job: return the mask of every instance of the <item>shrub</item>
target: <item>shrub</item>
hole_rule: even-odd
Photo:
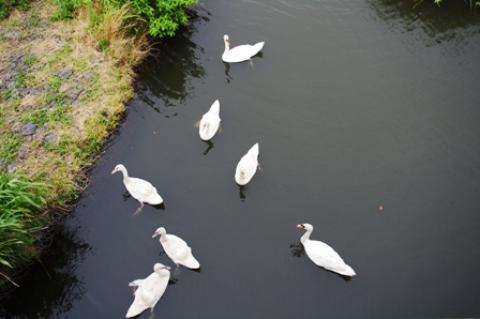
[[[196,0],[158,0],[154,1],[142,0],[131,0],[133,6],[137,14],[141,15],[147,19],[149,27],[148,31],[151,36],[156,37],[173,36],[179,27],[187,22],[188,18],[186,14],[186,9],[196,3]]]
[[[186,11],[189,7],[195,4],[198,0],[102,0],[98,1],[90,0],[54,0],[59,8],[54,18],[61,19],[65,19],[72,18],[78,9],[82,7],[87,9],[93,20],[97,20],[93,24],[100,24],[99,20],[110,10],[118,10],[122,8],[128,8],[129,14],[124,16],[128,18],[127,24],[133,27],[133,29],[141,27],[142,24],[146,22],[148,26],[148,33],[154,37],[160,37],[173,36],[178,28],[183,24],[187,22],[188,18]]]
[[[77,8],[78,8],[84,4],[84,0],[54,0],[54,1],[58,8],[56,12],[53,17],[54,20],[62,20],[69,19],[73,18],[75,12]]]
[[[29,2],[26,0],[0,0],[0,19],[7,18],[10,12],[13,8],[17,8],[22,10],[26,10],[29,6]]]

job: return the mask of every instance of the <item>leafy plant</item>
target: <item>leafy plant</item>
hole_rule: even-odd
[[[66,19],[71,18],[75,15],[75,11],[83,6],[88,10],[92,26],[102,24],[102,18],[107,16],[109,11],[127,7],[131,13],[123,16],[126,20],[124,24],[133,27],[130,29],[134,30],[142,25],[146,22],[148,26],[148,33],[154,37],[160,37],[173,36],[175,32],[180,26],[188,21],[188,17],[186,11],[189,7],[197,3],[197,0],[102,0],[98,1],[88,0],[55,0],[58,7],[58,11],[55,15],[55,19]]]
[[[133,8],[135,9],[135,13],[145,17],[147,19],[149,27],[149,33],[151,36],[158,37],[173,36],[175,32],[180,26],[188,21],[186,10],[189,7],[196,4],[197,0],[157,0],[153,1],[143,0],[131,0]]]
[[[0,19],[7,18],[10,12],[13,8],[17,8],[21,10],[25,10],[29,8],[29,2],[26,0],[0,0]]]
[[[25,177],[0,173],[0,265],[12,268],[16,262],[26,259],[33,254],[28,248],[35,240],[34,232],[41,226],[41,219],[36,213],[46,205],[43,195],[46,190],[45,184],[34,182]]]

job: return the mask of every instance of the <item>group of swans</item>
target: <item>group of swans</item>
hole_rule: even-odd
[[[152,313],[156,304],[164,294],[171,276],[169,267],[157,262],[154,266],[154,272],[144,279],[137,279],[129,283],[129,286],[134,288],[134,300],[127,312],[126,319],[140,315],[144,311],[150,308]],[[197,259],[193,256],[191,247],[181,238],[175,235],[167,233],[165,227],[160,227],[153,233],[152,238],[159,236],[159,241],[168,257],[176,264],[177,268],[181,265],[193,270],[200,269],[200,264]]]
[[[137,316],[147,309],[153,310],[156,304],[164,294],[171,276],[170,267],[157,262],[153,268],[153,273],[143,279],[138,279],[130,282],[129,286],[134,288],[134,300],[125,317],[129,318]],[[355,271],[348,265],[344,261],[336,251],[326,243],[309,239],[314,229],[310,223],[297,224],[297,228],[306,230],[300,240],[309,259],[316,265],[344,276],[350,277],[356,275]],[[168,257],[176,264],[177,268],[181,265],[190,269],[200,269],[200,262],[193,256],[191,247],[181,238],[175,235],[167,233],[165,227],[158,227],[153,234],[152,238],[159,236],[159,241]],[[163,199],[159,194],[156,188],[149,182],[140,178],[130,177],[124,165],[118,164],[111,173],[122,172],[123,182],[130,195],[140,203],[140,207],[136,210],[135,215],[143,208],[145,203],[152,205],[159,205],[163,203]],[[256,173],[258,166],[259,146],[257,142],[241,158],[236,167],[234,178],[236,183],[241,186],[248,184]],[[221,57],[224,62],[233,63],[249,60],[263,49],[264,42],[260,42],[253,45],[241,45],[230,49],[229,35],[224,35],[225,50]],[[202,117],[198,123],[199,135],[201,140],[208,141],[213,138],[219,129],[221,121],[220,114],[220,102],[215,100],[208,111]]]

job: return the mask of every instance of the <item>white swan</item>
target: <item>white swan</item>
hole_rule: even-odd
[[[203,141],[207,141],[214,137],[214,136],[219,129],[221,120],[219,116],[220,108],[220,103],[217,98],[211,106],[208,112],[203,115],[201,119],[198,123],[199,131],[199,136]]]
[[[150,308],[152,313],[155,306],[166,290],[170,277],[170,268],[160,263],[156,263],[153,268],[154,272],[144,279],[138,279],[129,283],[129,287],[134,287],[134,300],[127,312],[126,319],[140,315],[146,309]]]
[[[306,223],[302,224],[298,224],[297,227],[298,228],[307,230],[300,240],[305,249],[307,255],[316,265],[337,273],[344,276],[352,276],[356,275],[355,271],[351,267],[345,263],[338,253],[331,247],[325,243],[321,242],[322,241],[311,240],[310,236],[313,231],[313,225]]]
[[[250,59],[261,51],[264,46],[265,42],[259,42],[253,45],[248,44],[242,45],[237,46],[231,49],[230,48],[229,35],[224,35],[225,50],[222,55],[222,61],[229,63],[233,63],[245,61]]]
[[[240,160],[237,165],[235,175],[235,179],[236,183],[242,186],[247,184],[252,179],[256,172],[258,165],[259,167],[258,159],[259,151],[259,147],[258,143],[254,144],[249,150]]]
[[[140,206],[135,213],[142,209],[145,203],[152,205],[160,205],[163,201],[162,197],[158,193],[156,189],[152,184],[147,181],[141,179],[128,176],[127,170],[124,165],[118,164],[110,174],[113,174],[119,171],[122,172],[123,178],[123,182],[127,190],[131,195],[134,198],[140,202]]]
[[[177,266],[182,265],[188,268],[193,269],[199,269],[200,265],[193,255],[191,247],[182,239],[175,235],[166,233],[166,229],[164,227],[160,227],[153,233],[152,238],[160,236],[159,242],[168,256]]]

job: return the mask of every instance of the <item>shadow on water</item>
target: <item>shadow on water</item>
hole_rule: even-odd
[[[411,1],[383,0],[370,0],[369,4],[379,16],[381,18],[392,25],[392,28],[403,33],[415,31],[420,27],[428,37],[427,45],[433,45],[445,42],[452,42],[460,44],[466,41],[472,36],[480,33],[480,14],[477,9],[472,9],[462,1],[443,1],[440,8],[432,1],[424,1],[415,5],[415,2]]]
[[[292,256],[297,257],[301,257],[305,256],[305,251],[303,245],[300,243],[293,243],[289,246],[291,251]]]
[[[209,139],[209,141],[202,141],[206,144],[207,144],[208,147],[206,149],[203,153],[203,155],[207,155],[214,147],[213,141],[212,143]]]
[[[69,311],[72,307],[74,301],[80,299],[85,292],[82,281],[75,274],[76,265],[82,262],[88,252],[91,251],[91,247],[79,238],[76,229],[63,224],[56,226],[58,228],[53,236],[51,247],[41,257],[38,267],[33,267],[30,273],[24,278],[19,283],[21,287],[39,287],[38,290],[33,291],[29,289],[20,289],[16,290],[1,301],[0,317],[9,318],[56,318]],[[28,307],[26,307],[25,301],[28,301]],[[31,293],[35,294],[34,298]]]
[[[137,93],[138,97],[158,113],[163,113],[166,109],[183,103],[192,92],[193,88],[190,82],[192,78],[203,78],[206,74],[204,68],[198,63],[198,56],[204,52],[204,49],[192,40],[192,35],[197,32],[197,28],[200,22],[208,22],[208,12],[199,10],[200,11],[192,13],[191,23],[185,27],[173,38],[164,40],[152,47],[153,53],[138,68],[138,78],[143,79],[137,83]],[[166,117],[176,116],[178,114],[171,114]],[[159,99],[163,103],[158,103]]]
[[[230,83],[233,78],[230,73],[231,67],[231,63],[229,63],[223,62],[225,69],[224,74],[225,72],[225,78],[227,83]],[[258,58],[263,58],[263,52],[259,52],[256,56],[252,57],[248,62],[252,70],[255,69],[254,64],[254,60]],[[235,65],[235,64],[236,63],[232,64]]]
[[[239,196],[241,201],[243,202],[246,200],[246,196],[245,189],[246,191],[246,186],[238,186],[239,188]]]

